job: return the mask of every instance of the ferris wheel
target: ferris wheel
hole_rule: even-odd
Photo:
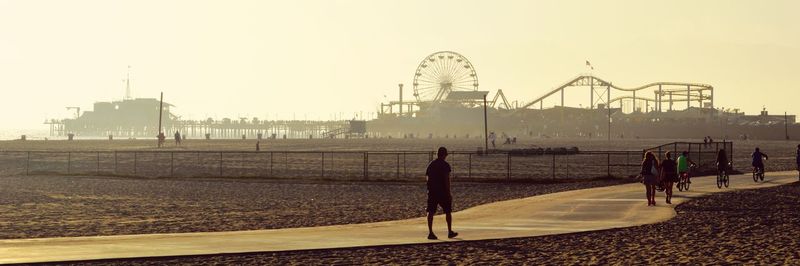
[[[454,52],[448,51],[441,51],[432,54],[424,58],[418,66],[415,73],[413,85],[414,95],[418,102],[439,102],[446,98],[449,93],[453,91],[478,91],[478,79],[477,74],[473,66],[466,57]]]

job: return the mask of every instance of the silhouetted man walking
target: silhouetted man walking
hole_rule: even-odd
[[[448,229],[448,238],[455,238],[459,233],[452,231],[452,198],[450,188],[450,179],[451,167],[445,160],[448,154],[446,147],[440,147],[437,152],[437,158],[430,163],[426,170],[428,194],[427,205],[427,211],[428,213],[427,220],[429,231],[428,239],[433,240],[438,239],[432,229],[433,219],[438,207],[441,206],[446,216],[446,220]]]

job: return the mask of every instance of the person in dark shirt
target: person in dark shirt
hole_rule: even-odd
[[[718,152],[716,160],[717,170],[718,170],[718,174],[722,172],[723,171],[727,171],[728,165],[729,165],[727,153],[726,153],[725,149],[720,149]]]
[[[671,205],[671,200],[673,193],[673,183],[678,181],[677,167],[677,163],[672,159],[672,153],[668,151],[665,155],[666,159],[661,162],[661,183],[665,190],[666,196],[666,203]]]
[[[765,170],[764,169],[764,165],[763,160],[767,160],[769,156],[763,153],[762,153],[758,147],[757,148],[756,146],[755,151],[751,156],[752,156],[752,165],[756,170],[761,172],[762,174]]]
[[[426,171],[428,196],[427,203],[427,222],[429,230],[428,239],[433,240],[439,239],[434,233],[432,229],[433,219],[438,207],[441,206],[446,216],[446,220],[448,229],[448,238],[454,238],[459,234],[452,230],[452,198],[450,188],[450,179],[451,167],[445,160],[448,154],[446,147],[440,147],[437,152],[437,159],[433,160],[428,166]]]

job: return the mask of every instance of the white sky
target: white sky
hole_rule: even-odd
[[[334,113],[352,117],[353,112],[374,113],[380,101],[397,98],[397,83],[407,83],[406,98],[410,98],[413,73],[420,60],[438,50],[454,50],[466,56],[477,70],[482,90],[502,89],[510,99],[527,102],[587,70],[583,62],[588,59],[596,68],[593,74],[622,86],[636,86],[655,81],[686,81],[715,85],[717,107],[737,107],[751,114],[765,106],[773,113],[800,113],[800,107],[793,102],[800,96],[797,72],[800,68],[800,1],[377,1],[294,0],[290,1],[60,1],[0,0],[0,128],[44,128],[43,119],[70,117],[65,106],[80,106],[88,111],[94,102],[122,99],[127,65],[132,65],[133,96],[156,98],[161,90],[183,118],[230,117],[290,118],[329,119]],[[579,92],[574,101],[588,101],[587,96]]]

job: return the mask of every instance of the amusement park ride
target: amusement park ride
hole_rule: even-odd
[[[475,67],[464,55],[451,51],[441,51],[425,56],[416,67],[411,84],[413,99],[403,99],[403,84],[399,84],[399,100],[380,104],[378,118],[368,121],[325,121],[295,120],[269,121],[260,119],[184,120],[170,112],[167,104],[165,130],[185,132],[189,137],[222,138],[254,138],[264,136],[275,138],[307,138],[440,135],[449,136],[487,135],[485,126],[493,131],[506,132],[520,136],[607,136],[663,137],[664,133],[671,133],[670,137],[695,137],[691,136],[677,136],[672,132],[682,132],[692,127],[692,134],[711,135],[721,138],[740,135],[755,137],[783,139],[774,135],[770,127],[791,125],[799,132],[794,115],[773,116],[764,111],[756,116],[714,107],[715,87],[706,84],[679,82],[656,82],[637,87],[622,87],[590,74],[578,76],[526,103],[508,101],[502,90],[497,90],[491,98],[489,92],[479,90],[479,78]],[[157,133],[154,122],[157,115],[148,110],[157,110],[156,99],[133,99],[130,95],[130,77],[125,79],[126,93],[123,101],[95,103],[95,110],[79,113],[77,118],[45,121],[51,128],[51,135],[62,136],[73,134],[80,136],[154,137]],[[567,106],[565,90],[590,96],[580,100],[579,107]]]
[[[683,82],[655,82],[637,87],[622,87],[593,75],[580,75],[545,93],[540,97],[523,104],[510,104],[502,90],[497,90],[492,100],[488,102],[490,122],[494,130],[541,136],[604,135],[617,135],[650,136],[666,129],[664,124],[693,125],[705,125],[700,130],[709,135],[746,135],[752,126],[761,127],[779,124],[795,124],[795,116],[771,116],[765,111],[756,116],[747,116],[736,109],[732,112],[714,107],[715,88],[707,84]],[[472,63],[463,55],[450,51],[440,51],[424,57],[415,70],[413,81],[414,101],[402,101],[402,84],[400,84],[400,100],[380,104],[379,119],[370,122],[370,129],[385,132],[434,132],[438,133],[472,131],[477,133],[480,116],[476,112],[482,104],[487,91],[479,91],[478,73]],[[566,105],[565,91],[573,91],[587,89],[586,101],[578,107]],[[611,131],[611,120],[621,128]],[[555,105],[545,106],[546,101]]]
[[[535,108],[544,109],[544,101],[560,95],[560,106],[565,107],[565,90],[575,87],[589,87],[589,109],[598,108],[615,105],[629,113],[654,111],[662,112],[665,104],[670,112],[675,110],[675,103],[686,102],[686,109],[692,108],[692,103],[697,103],[698,108],[714,108],[714,87],[706,84],[674,82],[657,82],[634,88],[625,88],[591,75],[580,75],[522,106],[512,106],[507,99],[502,90],[497,90],[493,99],[489,103],[489,107],[509,110],[513,110],[517,113],[526,109]],[[481,104],[482,98],[476,98],[480,93],[474,94],[475,97],[447,97],[453,93],[466,92],[477,92],[479,88],[478,76],[475,68],[466,57],[455,52],[443,51],[426,56],[418,65],[413,78],[413,88],[415,101],[402,101],[403,84],[400,84],[400,100],[381,104],[380,113],[384,115],[401,116],[414,116],[419,112],[437,105],[457,104],[475,107]],[[617,97],[611,98],[612,90]],[[395,108],[400,111],[394,113]]]

